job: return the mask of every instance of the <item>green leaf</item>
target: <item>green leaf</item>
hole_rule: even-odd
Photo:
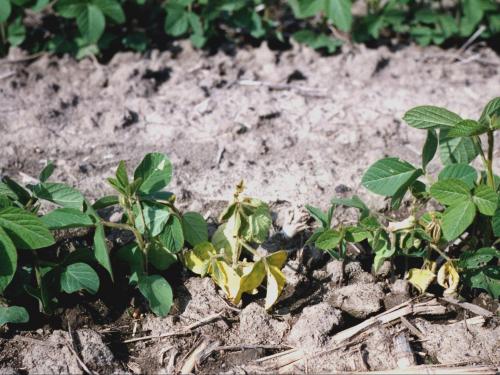
[[[422,170],[416,168],[407,162],[393,157],[388,157],[375,162],[365,173],[362,179],[362,185],[374,193],[385,196],[394,196],[403,186],[408,186],[422,174]]]
[[[452,241],[464,233],[467,228],[472,224],[476,214],[476,208],[474,204],[471,200],[467,200],[449,207],[444,211],[442,219],[442,228],[444,236],[448,241]]]
[[[167,15],[165,19],[164,28],[165,32],[169,35],[176,37],[180,36],[187,32],[189,25],[189,21],[188,12],[181,7],[177,6],[167,6]]]
[[[9,17],[11,13],[12,8],[9,0],[0,0],[0,23],[4,23]]]
[[[159,316],[167,316],[170,310],[173,302],[173,293],[170,284],[162,277],[158,275],[152,275],[148,276],[142,276],[139,280],[139,290],[148,301],[152,312]]]
[[[356,195],[355,195],[350,198],[333,198],[330,202],[334,205],[341,205],[347,207],[357,208],[361,213],[361,219],[363,219],[369,215],[369,209],[363,201]]]
[[[85,290],[92,294],[98,293],[99,285],[99,277],[92,267],[85,263],[74,263],[67,266],[62,272],[60,281],[62,290],[69,294],[82,290]]]
[[[182,217],[182,225],[184,236],[187,242],[193,247],[200,243],[208,241],[208,227],[206,222],[202,216],[198,213],[194,212],[186,212]]]
[[[318,238],[315,243],[315,246],[320,249],[326,251],[334,249],[339,245],[342,239],[342,235],[338,230],[328,229],[323,232]]]
[[[494,299],[498,300],[500,297],[500,266],[487,266],[474,273],[470,278],[471,285],[473,288],[477,288],[482,289],[488,292]]]
[[[172,166],[168,158],[164,155],[160,153],[151,153],[146,155],[134,172],[134,179],[142,178],[142,183],[139,189],[139,193],[147,194],[157,192],[164,188],[170,183],[172,176]]]
[[[19,324],[20,323],[27,323],[29,320],[29,315],[27,311],[24,307],[16,306],[12,306],[8,307],[0,306],[0,326],[9,323]]]
[[[379,232],[374,238],[372,242],[372,248],[375,255],[373,265],[374,272],[378,271],[386,259],[390,259],[394,255],[395,251],[395,247],[390,246],[390,241],[386,232]]]
[[[90,216],[77,210],[70,208],[60,208],[50,212],[44,216],[40,218],[44,225],[51,230],[73,228],[94,226],[94,222]]]
[[[325,3],[324,2],[329,0],[288,0],[288,3],[292,9],[295,16],[300,19],[308,18],[313,16],[320,12],[324,7]]]
[[[450,128],[462,120],[460,116],[444,108],[432,106],[419,106],[410,110],[404,115],[403,120],[407,122],[410,126],[421,129]]]
[[[116,179],[122,188],[126,188],[129,184],[128,174],[126,169],[126,165],[124,161],[120,161],[118,167],[116,171]]]
[[[318,208],[313,206],[307,205],[305,206],[311,216],[312,217],[320,224],[321,224],[322,228],[327,228],[329,227],[328,220],[328,216],[327,214],[323,212]]]
[[[493,233],[496,237],[500,237],[500,203],[499,205],[498,203],[497,208],[492,218],[492,225]]]
[[[436,133],[434,129],[429,129],[427,132],[427,137],[423,147],[422,156],[422,168],[425,170],[427,166],[434,157],[435,154],[437,150],[438,142],[438,138]]]
[[[24,188],[13,180],[8,177],[9,176],[4,176],[2,179],[3,182],[8,189],[19,202],[23,205],[25,205],[30,201],[31,197],[30,193]],[[9,194],[7,195],[11,196],[13,195]]]
[[[106,243],[104,227],[99,224],[96,228],[93,241],[94,243],[94,254],[96,259],[99,264],[107,270],[112,280],[114,280],[112,268]]]
[[[110,195],[112,196],[106,196],[99,199],[91,206],[96,210],[119,204],[119,201],[118,196],[114,195]]]
[[[485,247],[471,252],[466,252],[461,255],[460,260],[460,267],[468,269],[475,269],[483,267],[494,258],[500,258],[500,251],[494,248],[489,247]]]
[[[44,199],[67,208],[73,208],[78,210],[82,210],[83,206],[84,198],[82,194],[76,189],[61,183],[50,183],[46,182],[44,183],[38,184],[33,187],[33,191],[36,196],[40,199]]]
[[[55,169],[55,167],[53,163],[52,162],[48,162],[47,164],[40,173],[39,176],[39,181],[43,183],[47,181],[53,173]]]
[[[498,196],[494,189],[489,186],[485,185],[480,185],[475,188],[473,196],[473,200],[477,207],[480,213],[484,214],[482,215],[493,216],[497,208],[498,202]]]
[[[135,242],[134,242],[120,248],[115,254],[116,258],[128,264],[131,271],[131,275],[129,281],[132,283],[138,283],[139,279],[144,273],[144,257],[142,252]]]
[[[478,177],[477,171],[471,166],[467,164],[451,164],[446,166],[439,174],[438,179],[440,180],[453,179],[457,179],[463,181],[471,189],[474,187]]]
[[[471,198],[469,186],[464,182],[460,180],[456,179],[448,179],[444,180],[440,180],[431,186],[430,191],[431,196],[442,204],[449,205],[453,205],[468,200]]]
[[[124,23],[126,18],[124,13],[122,7],[118,1],[114,0],[92,0],[92,3],[98,7],[103,13],[114,21],[119,24]]]
[[[291,35],[295,40],[299,43],[305,44],[314,49],[326,49],[327,53],[332,53],[336,51],[337,47],[339,47],[343,43],[337,39],[333,38],[329,35],[324,33],[317,33],[311,30],[306,29],[300,30]]]
[[[242,227],[242,234],[246,240],[250,242],[261,243],[267,239],[272,222],[268,207],[267,205],[263,204],[256,208],[253,214],[248,217],[248,226]]]
[[[479,120],[479,123],[484,126],[488,127],[490,119],[495,115],[500,118],[500,97],[495,97],[495,98],[488,102],[483,111]]]
[[[0,295],[3,293],[12,280],[15,274],[17,266],[17,254],[16,249],[14,244],[10,238],[4,230],[0,226]]]
[[[86,4],[86,0],[58,0],[56,4],[56,9],[57,13],[63,17],[68,18],[77,18],[85,10]]]
[[[462,120],[456,124],[453,128],[449,129],[447,136],[450,137],[466,137],[477,136],[485,133],[488,131],[488,127],[483,125],[477,121],[471,120]]]
[[[468,164],[476,158],[479,153],[478,149],[471,138],[464,138],[466,137],[457,138],[447,137],[447,130],[441,130],[439,137],[439,150],[442,163],[446,165],[458,163]]]
[[[77,17],[77,22],[78,28],[85,39],[91,44],[95,44],[99,40],[103,33],[105,28],[105,18],[103,12],[95,5],[91,4],[87,4],[83,10]]]
[[[2,227],[12,240],[17,248],[26,249],[37,249],[47,247],[52,245],[56,242],[49,230],[37,216],[21,209],[13,207],[10,207],[0,210],[0,227]]]
[[[177,216],[172,215],[166,225],[162,233],[158,237],[161,243],[171,252],[175,254],[182,250],[184,243],[184,236],[181,222]]]
[[[327,17],[331,20],[336,27],[345,32],[350,31],[352,23],[351,2],[350,0],[325,0],[325,13]]]
[[[170,212],[167,207],[161,205],[157,205],[142,203],[142,216],[137,205],[134,206],[135,225],[140,232],[144,234],[147,228],[153,238],[158,235],[164,230],[166,224],[170,217]]]
[[[169,268],[173,264],[177,261],[177,256],[171,252],[162,244],[157,244],[155,243],[149,248],[148,253],[148,259],[149,263],[153,265],[157,270],[163,271]]]
[[[26,27],[24,26],[22,17],[17,17],[15,21],[10,24],[7,29],[7,39],[9,43],[13,46],[19,46],[25,40],[26,34]]]

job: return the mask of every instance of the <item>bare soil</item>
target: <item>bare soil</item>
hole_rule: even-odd
[[[361,173],[374,161],[386,155],[399,156],[417,164],[425,133],[407,127],[401,119],[405,111],[417,105],[430,104],[447,107],[466,117],[477,118],[483,105],[491,98],[499,95],[500,59],[492,50],[479,45],[457,57],[457,51],[411,46],[390,50],[386,47],[371,49],[360,46],[326,58],[302,46],[280,53],[263,46],[257,49],[240,49],[232,56],[222,53],[210,56],[181,43],[176,51],[141,55],[129,53],[118,54],[105,66],[89,60],[77,62],[69,58],[42,57],[31,62],[13,62],[21,56],[14,49],[8,58],[0,60],[0,174],[25,182],[36,176],[48,159],[58,165],[53,178],[77,186],[91,199],[110,193],[104,179],[112,174],[119,160],[126,160],[131,171],[146,152],[159,151],[169,155],[175,167],[171,190],[176,193],[181,206],[214,217],[230,197],[235,184],[242,178],[246,181],[247,194],[272,202],[276,230],[282,229],[295,207],[308,203],[325,207],[332,196],[359,193],[376,209],[382,209],[386,203],[360,188]],[[175,305],[172,315],[162,319],[149,314],[135,316],[126,297],[128,288],[116,287],[116,299],[101,301],[82,298],[35,327],[9,327],[0,333],[0,373],[170,373],[181,370],[198,348],[202,352],[194,369],[197,373],[290,372],[320,372],[392,369],[400,365],[395,337],[404,332],[413,352],[410,365],[483,365],[498,369],[500,354],[500,331],[498,317],[468,322],[474,313],[440,302],[445,311],[427,316],[407,316],[415,332],[400,321],[376,326],[333,351],[335,335],[414,297],[404,281],[391,282],[388,275],[372,275],[363,257],[346,265],[346,278],[339,276],[342,266],[304,245],[304,233],[289,241],[277,237],[267,245],[285,247],[291,256],[285,271],[290,282],[272,313],[264,311],[259,295],[246,298],[241,306],[229,306],[210,280],[197,278],[179,269],[169,270],[170,281],[175,280]],[[292,367],[256,362],[258,358],[291,349],[300,349],[300,360]],[[177,332],[218,312],[220,316],[183,334],[170,337],[125,343],[126,339]],[[481,295],[479,299],[492,313],[498,310],[498,303]],[[331,350],[321,358],[313,357],[313,353]]]

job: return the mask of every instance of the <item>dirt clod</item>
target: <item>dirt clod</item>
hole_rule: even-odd
[[[287,339],[288,342],[295,346],[303,348],[306,350],[315,350],[324,345],[328,338],[328,334],[340,327],[343,321],[342,315],[341,311],[333,307],[325,301],[316,305],[305,308],[297,321],[293,326],[291,331]]]
[[[241,311],[240,316],[239,334],[242,341],[249,344],[277,344],[281,343],[285,334],[289,328],[288,323],[273,318],[267,313],[265,309],[256,303],[251,303]]]
[[[334,307],[338,308],[352,316],[359,319],[363,319],[379,311],[382,306],[381,302],[384,295],[382,288],[379,284],[369,284],[359,283],[346,286],[332,291],[327,301],[331,303]]]

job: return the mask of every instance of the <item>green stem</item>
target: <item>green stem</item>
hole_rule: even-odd
[[[256,250],[254,249],[244,241],[240,239],[237,241],[248,251],[255,257],[259,257],[259,256]]]
[[[101,224],[107,227],[113,228],[115,229],[131,231],[134,235],[138,244],[139,247],[143,252],[145,248],[145,244],[143,239],[142,236],[138,230],[130,225],[121,223],[115,223],[102,220],[101,219]]]
[[[493,160],[494,142],[494,138],[493,131],[489,130],[487,134],[488,140],[488,144],[487,165],[487,184],[496,191],[495,184],[493,170]]]
[[[6,44],[5,26],[5,24],[4,23],[0,23],[0,36],[2,44]]]
[[[451,262],[451,258],[447,256],[444,252],[435,245],[434,244],[430,244],[431,248],[435,251],[446,260],[446,261]]]

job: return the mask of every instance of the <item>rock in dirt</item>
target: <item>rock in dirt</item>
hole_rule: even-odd
[[[390,287],[391,291],[384,296],[384,303],[385,309],[389,309],[402,303],[406,301],[411,298],[409,284],[407,280],[397,279]]]
[[[343,321],[342,316],[342,312],[325,302],[312,306],[306,307],[293,327],[287,340],[292,345],[303,348],[307,350],[313,350],[324,345],[327,340],[329,333],[339,328]]]
[[[462,321],[451,324],[435,324],[422,319],[416,319],[414,323],[417,328],[421,330],[425,338],[422,342],[423,349],[431,356],[437,359],[440,364],[472,363],[492,364],[496,366],[500,365],[500,326],[492,328],[474,324],[466,324]]]
[[[352,316],[359,319],[363,319],[379,311],[382,305],[381,302],[384,296],[382,288],[379,284],[358,283],[346,286],[338,289],[332,290],[327,300],[330,303],[335,307],[338,308]]]
[[[0,367],[0,375],[14,375],[18,374],[18,371],[17,371],[11,367]]]
[[[256,303],[251,303],[240,312],[240,320],[239,333],[241,342],[248,344],[278,344],[282,342],[283,338],[289,327],[288,323],[275,319],[262,307]]]
[[[39,343],[35,341],[27,345],[21,353],[22,359],[22,363],[28,373],[39,374],[79,374],[83,373],[75,355],[69,348],[72,342],[68,333],[63,331],[56,330],[46,339]],[[75,331],[74,335],[75,341],[83,362],[92,370],[109,373],[115,370],[113,354],[103,342],[101,336],[94,331],[87,329]]]

